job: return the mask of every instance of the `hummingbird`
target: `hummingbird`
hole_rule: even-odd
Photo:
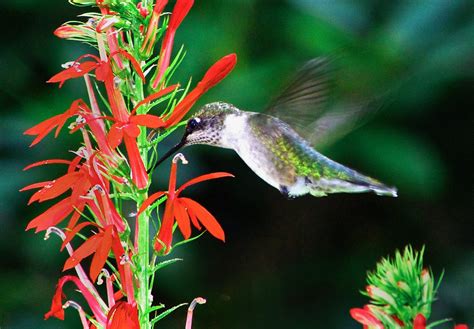
[[[333,133],[342,127],[354,122],[356,117],[363,114],[362,105],[349,105],[342,111],[330,111],[327,107],[341,107],[334,103],[330,106],[331,72],[331,60],[323,57],[310,60],[300,69],[291,82],[264,112],[254,112],[244,111],[231,104],[223,102],[214,102],[205,105],[191,118],[187,122],[184,134],[180,142],[171,149],[156,163],[155,167],[183,147],[196,144],[204,144],[234,150],[250,168],[264,181],[278,190],[288,199],[308,194],[319,197],[332,193],[348,193],[373,192],[378,195],[397,197],[397,190],[326,157],[315,149],[329,139]]]

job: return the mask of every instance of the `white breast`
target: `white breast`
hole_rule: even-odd
[[[228,115],[224,122],[224,128],[221,141],[223,147],[234,149],[242,159],[259,177],[272,186],[278,189],[280,188],[279,183],[271,173],[273,170],[262,164],[262,155],[266,152],[260,148],[264,147],[251,135],[251,130],[248,124],[248,115]]]

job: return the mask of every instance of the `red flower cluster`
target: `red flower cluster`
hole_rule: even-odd
[[[350,310],[350,314],[354,320],[362,324],[364,329],[388,329],[393,327],[385,327],[373,311],[375,306],[371,305],[367,305],[363,308],[353,308]],[[427,329],[426,319],[424,315],[420,313],[413,319],[413,323],[411,325],[413,329]],[[395,316],[392,315],[391,317],[395,322],[399,328],[404,328],[405,324]],[[453,329],[468,329],[468,326],[464,324],[458,324],[453,327]],[[377,309],[377,313],[384,312],[379,309]],[[390,317],[386,313],[385,316]]]
[[[138,296],[149,295],[148,289],[144,295],[140,290],[148,278],[139,277],[138,254],[138,235],[141,228],[137,225],[135,241],[131,238],[131,228],[120,208],[122,197],[136,201],[141,215],[161,196],[167,196],[163,220],[155,241],[155,250],[167,254],[171,247],[175,219],[185,239],[191,237],[191,223],[198,229],[205,228],[215,237],[224,241],[224,232],[214,217],[196,201],[180,196],[185,188],[206,180],[231,176],[226,173],[216,173],[200,176],[176,188],[177,160],[173,161],[168,191],[157,192],[142,202],[151,182],[146,169],[149,152],[152,148],[146,138],[148,129],[169,129],[180,122],[199,98],[228,75],[237,62],[235,54],[225,56],[211,66],[197,86],[176,103],[175,95],[179,92],[179,84],[168,86],[170,64],[175,32],[193,5],[193,0],[178,0],[171,15],[162,43],[157,64],[152,57],[156,42],[160,17],[168,1],[157,0],[153,7],[140,3],[135,7],[127,3],[117,7],[110,1],[96,1],[102,16],[85,24],[65,24],[55,31],[57,37],[87,40],[97,43],[100,56],[87,54],[80,57],[50,79],[48,83],[59,83],[59,88],[69,79],[84,78],[90,103],[81,99],[75,100],[65,112],[54,116],[25,131],[26,135],[35,136],[31,146],[36,145],[54,130],[56,138],[69,119],[76,118],[69,128],[71,134],[78,131],[82,134],[83,144],[72,160],[54,159],[36,162],[25,169],[51,164],[62,164],[67,166],[66,174],[56,179],[28,185],[21,190],[36,190],[28,204],[62,198],[44,212],[31,220],[27,226],[27,230],[55,232],[63,239],[62,249],[66,248],[70,256],[65,262],[63,271],[75,269],[77,276],[67,275],[59,280],[50,311],[44,316],[64,319],[64,307],[73,306],[78,309],[84,328],[139,328],[142,321],[148,321],[148,305],[141,305]],[[92,313],[89,317],[76,302],[64,299],[63,286],[70,281],[84,297]],[[140,27],[129,31],[140,35],[130,39],[126,31],[116,28],[130,17],[129,24],[142,22]],[[154,115],[147,112],[167,98],[173,106],[171,110]],[[102,281],[105,276],[107,299],[103,300],[94,286],[95,281]],[[106,92],[101,95],[104,105],[100,107],[96,97],[97,90]],[[88,274],[82,268],[85,258],[91,258]],[[146,76],[150,70],[156,68],[147,89]],[[76,248],[71,247],[76,237],[81,237],[81,244]],[[111,262],[114,273],[109,275],[105,268]],[[136,92],[136,84],[140,84],[140,92]],[[120,151],[123,146],[126,154]],[[55,227],[62,226],[64,231]],[[135,47],[136,39],[140,43]]]

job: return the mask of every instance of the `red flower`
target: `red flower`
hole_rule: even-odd
[[[118,121],[112,125],[107,138],[110,145],[113,149],[117,147],[124,140],[130,166],[131,170],[132,179],[135,185],[140,189],[142,189],[146,187],[148,183],[148,177],[147,172],[139,151],[136,140],[141,132],[138,125],[145,126],[151,128],[157,128],[163,126],[163,122],[159,117],[146,114],[141,115],[130,115],[127,121]]]
[[[63,113],[54,116],[28,129],[23,133],[26,135],[30,135],[37,136],[33,141],[30,146],[30,147],[35,145],[41,141],[45,136],[55,128],[56,128],[55,135],[56,138],[67,120],[71,117],[79,113],[80,107],[78,106],[84,102],[81,100],[76,100],[71,104],[70,108]]]
[[[237,58],[235,54],[231,54],[222,58],[209,68],[203,78],[191,92],[187,94],[185,98],[179,103],[177,105],[169,117],[165,119],[166,127],[172,126],[178,123],[186,114],[200,97],[211,88],[214,86],[227,76],[232,70],[237,62]]]
[[[90,267],[90,277],[93,282],[95,282],[107,259],[112,247],[112,239],[118,239],[117,233],[113,231],[113,226],[109,226],[103,229],[100,229],[100,232],[95,234],[90,237],[67,259],[63,268],[63,271],[73,268],[81,262],[85,258],[94,253]]]
[[[71,67],[53,76],[48,82],[60,82],[61,86],[66,80],[84,75],[95,68],[97,80],[104,82],[113,116],[117,123],[113,126],[109,135],[109,141],[112,141],[112,148],[116,147],[121,141],[123,137],[127,151],[131,168],[133,181],[140,190],[148,185],[148,178],[145,167],[141,158],[136,141],[136,137],[141,133],[137,124],[155,128],[159,127],[163,122],[157,117],[147,115],[137,116],[128,114],[123,97],[119,89],[117,89],[114,83],[114,75],[109,61],[102,61],[94,55],[86,55],[82,57],[92,57],[95,61],[81,63],[76,65],[78,61]],[[137,74],[144,80],[144,76],[139,64],[131,55],[121,49],[119,52],[112,53],[110,57],[119,54],[129,59]],[[87,70],[77,70],[77,66],[85,65],[87,63]],[[123,136],[122,129],[127,133]],[[93,115],[91,120],[94,121]]]
[[[469,329],[467,325],[465,324],[457,324],[459,325],[455,325],[454,329]]]
[[[83,26],[70,25],[64,24],[58,28],[54,31],[54,35],[60,38],[66,39],[75,38],[81,38],[89,36],[93,33],[93,30],[89,27],[83,25]]]
[[[117,122],[112,125],[108,135],[108,142],[113,149],[120,145],[123,139],[127,150],[133,181],[138,188],[142,189],[146,187],[148,183],[148,176],[138,148],[136,140],[140,133],[141,132],[138,126],[144,126],[150,128],[157,128],[165,126],[163,120],[157,116],[146,114],[136,115],[135,113],[140,106],[153,100],[159,98],[176,89],[179,85],[173,85],[162,90],[147,97],[137,104],[125,121],[114,120]]]
[[[369,311],[371,310],[359,308],[353,308],[350,310],[350,314],[354,320],[364,325],[364,329],[367,326],[372,329],[384,329],[384,327],[380,320],[376,318],[374,314]]]
[[[77,277],[73,276],[63,276],[59,281],[56,288],[56,291],[53,298],[50,310],[45,315],[45,320],[52,316],[64,321],[63,297],[64,299],[63,288],[64,284],[69,281],[72,281],[77,287],[86,300],[95,318],[100,324],[106,324],[106,319],[105,315],[102,310],[99,303],[94,296],[87,288]]]
[[[25,168],[25,170],[41,165],[57,163],[69,163],[69,168],[67,174],[55,180],[51,181],[32,184],[23,188],[19,191],[29,190],[35,188],[42,188],[30,198],[29,204],[35,201],[42,202],[54,198],[62,194],[71,189],[71,196],[67,197],[50,208],[42,214],[31,220],[26,229],[36,228],[36,233],[47,229],[58,224],[72,213],[74,212],[69,224],[69,228],[73,228],[80,216],[86,204],[88,204],[91,210],[95,215],[102,226],[114,225],[120,233],[126,228],[122,218],[117,212],[109,196],[109,187],[107,182],[103,178],[99,168],[103,166],[96,156],[92,155],[84,164],[78,164],[83,159],[78,155],[72,162],[58,159],[41,161],[33,164]],[[83,198],[88,194],[91,189],[94,198]]]
[[[56,138],[67,120],[73,116],[78,115],[82,116],[87,124],[88,124],[99,146],[100,150],[104,152],[105,155],[111,156],[112,152],[106,140],[104,127],[97,117],[82,99],[78,99],[73,102],[72,103],[68,110],[61,114],[52,117],[38,124],[24,132],[25,135],[35,135],[37,136],[32,143],[30,147],[35,145],[41,141],[45,136],[55,128],[56,128],[55,136]],[[73,129],[72,128],[71,133],[84,126],[82,124]]]
[[[138,216],[158,199],[167,194],[167,198],[162,223],[160,229],[155,240],[154,247],[156,251],[160,251],[165,247],[165,253],[169,252],[171,246],[174,222],[175,218],[179,228],[186,240],[191,236],[191,222],[196,228],[201,229],[201,224],[215,237],[223,241],[225,240],[225,235],[222,228],[213,215],[208,212],[205,208],[195,201],[188,198],[178,197],[184,189],[192,185],[208,180],[225,177],[233,177],[233,175],[225,172],[219,172],[203,175],[190,180],[176,190],[176,181],[177,163],[178,159],[184,160],[183,155],[179,154],[173,158],[172,163],[168,191],[161,191],[153,194],[143,202],[137,215]]]
[[[169,0],[157,0],[153,9],[152,17],[150,19],[147,29],[145,37],[140,50],[143,53],[149,55],[152,53],[156,38],[156,34],[161,13]],[[141,15],[145,17],[148,15],[148,11],[143,7],[141,1],[137,6]]]
[[[58,83],[61,88],[65,81],[75,78],[81,77],[87,74],[98,67],[99,67],[100,63],[100,59],[96,56],[91,54],[87,54],[80,57],[75,61],[73,62],[71,66],[60,72],[55,75],[46,82],[51,83]],[[80,63],[79,61],[84,58],[91,58],[95,61],[87,61]]]
[[[108,313],[107,320],[107,329],[140,329],[138,318],[138,312],[136,303],[131,304],[123,301],[120,301],[112,307]]]
[[[193,5],[194,1],[192,0],[177,0],[176,4],[171,15],[167,29],[162,44],[156,75],[152,83],[152,88],[157,89],[160,84],[165,72],[169,65],[172,50],[176,31],[183,20]],[[155,9],[162,10],[166,2],[160,2],[155,5]]]
[[[64,83],[64,82],[70,79],[81,77],[94,70],[96,70],[96,77],[98,81],[104,82],[106,88],[108,99],[113,116],[119,120],[126,120],[128,114],[123,97],[119,89],[115,85],[114,80],[114,76],[110,62],[110,58],[119,58],[118,55],[122,55],[128,59],[141,79],[146,80],[139,64],[133,56],[123,50],[118,50],[111,53],[108,59],[102,60],[95,55],[87,54],[80,57],[68,68],[58,73],[46,82],[51,83],[60,83],[60,88]],[[93,61],[78,62],[84,58],[92,58]]]
[[[426,319],[423,314],[419,313],[415,318],[413,322],[413,329],[425,329],[426,327]]]

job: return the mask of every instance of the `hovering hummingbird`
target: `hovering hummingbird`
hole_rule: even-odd
[[[378,195],[397,196],[397,190],[334,161],[316,151],[313,146],[317,146],[328,139],[332,133],[350,122],[363,111],[360,106],[350,106],[342,111],[327,111],[328,103],[332,83],[330,61],[324,58],[316,58],[306,63],[279,97],[262,113],[243,111],[231,104],[220,102],[216,102],[204,105],[187,123],[185,132],[180,142],[171,149],[157,162],[155,167],[182,147],[195,144],[203,144],[235,150],[245,163],[261,178],[288,198],[309,194],[318,197],[325,196],[330,193],[346,193],[373,192]]]

